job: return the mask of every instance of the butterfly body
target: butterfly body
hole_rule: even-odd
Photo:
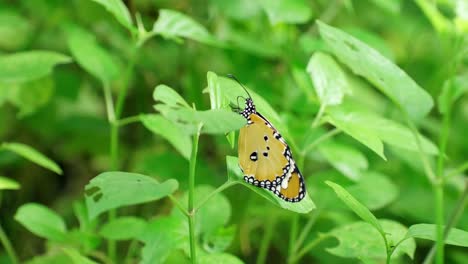
[[[239,113],[247,120],[247,124],[240,131],[238,144],[239,158],[239,165],[244,174],[244,179],[247,183],[269,190],[282,199],[289,202],[299,202],[305,197],[306,193],[304,180],[292,156],[291,150],[284,139],[271,123],[257,111],[251,98],[247,98],[245,109]]]

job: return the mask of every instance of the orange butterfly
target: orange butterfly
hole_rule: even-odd
[[[244,180],[248,183],[269,190],[282,199],[289,202],[299,202],[305,197],[306,192],[304,179],[299,170],[292,156],[291,150],[285,140],[270,122],[258,112],[250,95],[244,86],[232,75],[227,75],[235,80],[242,86],[249,96],[245,101],[245,108],[241,111],[237,108],[238,112],[247,120],[247,125],[240,129],[238,144],[239,165],[244,175]]]

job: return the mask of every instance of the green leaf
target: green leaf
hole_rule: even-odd
[[[178,187],[178,181],[171,179],[161,183],[151,177],[135,173],[121,172],[116,171],[114,172],[105,172],[100,174],[91,180],[85,187],[86,195],[85,199],[89,214],[91,220],[101,213],[115,208],[158,200],[174,192]]]
[[[140,115],[140,118],[144,126],[152,132],[156,134],[161,136],[170,142],[170,143],[182,156],[188,160],[191,152],[192,144],[189,134],[180,127],[176,125],[172,122],[159,115],[151,114],[147,114],[145,115]]]
[[[324,182],[331,187],[335,192],[338,197],[355,213],[361,218],[365,221],[372,225],[374,228],[378,230],[380,234],[384,235],[384,231],[382,227],[375,216],[361,203],[342,187],[339,185],[330,181]]]
[[[451,31],[452,29],[452,25],[451,21],[444,16],[439,10],[437,7],[436,2],[427,1],[423,0],[415,0],[415,3],[418,5],[437,31],[441,33],[446,33]]]
[[[339,128],[372,150],[384,159],[386,159],[383,150],[383,142],[393,146],[409,150],[418,151],[418,147],[416,139],[414,135],[410,129],[394,121],[379,116],[373,113],[359,110],[355,107],[346,103],[336,106],[327,108],[327,118],[325,118],[328,122]],[[419,134],[423,152],[434,155],[438,153],[437,147],[431,141]]]
[[[225,226],[228,223],[231,216],[231,204],[224,194],[220,193],[217,193],[199,208],[195,216],[195,232],[197,235],[202,234],[210,234]],[[193,204],[197,205],[215,190],[213,187],[206,185],[199,185],[195,187],[194,195],[195,199]],[[182,220],[186,220],[186,216],[180,212],[178,208],[173,208],[172,214],[178,217]],[[186,192],[180,200],[181,204],[188,205],[188,192]]]
[[[91,0],[101,5],[115,17],[119,23],[125,27],[130,31],[135,31],[135,29],[133,25],[132,19],[128,10],[124,3],[120,0]]]
[[[204,254],[200,256],[199,261],[200,263],[209,264],[217,264],[221,263],[226,264],[243,264],[244,262],[237,257],[233,255],[226,253],[216,253],[212,254]]]
[[[7,50],[18,50],[24,47],[30,37],[32,29],[28,19],[13,11],[9,10],[0,10],[0,49]]]
[[[310,59],[307,67],[307,71],[312,79],[316,92],[322,106],[331,105],[337,105],[341,103],[345,94],[350,92],[349,85],[344,72],[331,56],[327,54],[319,52],[316,52]]]
[[[28,51],[24,52],[20,52],[6,55],[0,55],[0,82],[9,83],[21,83],[41,78],[51,74],[53,68],[57,65],[71,62],[71,59],[67,56],[55,52],[47,51]]]
[[[216,230],[203,236],[203,248],[206,252],[211,253],[219,253],[225,251],[231,244],[236,234],[236,229],[234,225],[231,226],[219,228]]]
[[[4,177],[0,176],[0,191],[3,190],[15,190],[20,189],[20,184],[14,180]]]
[[[70,24],[64,27],[69,48],[73,56],[81,67],[96,78],[100,80],[104,85],[108,85],[118,77],[120,71],[114,59],[109,52],[98,44],[93,34],[78,26]]]
[[[105,238],[111,240],[128,240],[133,239],[140,236],[146,227],[147,224],[146,221],[140,218],[134,217],[128,216],[130,217],[121,217],[113,220],[104,224],[100,230],[99,234]]]
[[[408,113],[411,118],[418,119],[424,117],[431,109],[433,105],[433,101],[430,95],[417,84],[401,69],[372,48],[348,34],[340,30],[318,21],[320,34],[336,57],[356,74],[364,77],[394,102],[398,106]]]
[[[359,151],[349,146],[330,141],[328,141],[319,145],[318,149],[320,153],[333,167],[339,171],[344,175],[350,179],[354,181],[358,181],[361,177],[363,172],[367,170],[368,166],[368,162],[365,156]]]
[[[438,98],[438,108],[440,113],[445,114],[447,113],[450,106],[454,104],[456,100],[468,92],[468,74],[458,76],[452,80],[447,80],[444,84],[441,93]]]
[[[370,259],[386,259],[386,247],[384,242],[377,230],[368,223],[364,222],[356,222],[351,224],[350,224],[333,229],[330,234],[338,239],[339,243],[336,247],[331,248],[327,248],[327,251],[334,255],[347,258]],[[378,221],[385,231],[390,244],[394,245],[403,238],[408,229],[400,223],[394,221],[382,219]],[[406,254],[412,259],[416,248],[415,241],[412,239],[401,243],[392,255],[392,260]]]
[[[171,107],[177,107],[182,106],[187,108],[191,108],[188,104],[175,90],[170,87],[166,85],[158,85],[155,89],[153,93],[153,99],[157,102],[161,102]]]
[[[64,220],[57,214],[53,211],[46,207],[42,205],[33,203],[29,203],[21,206],[17,211],[14,217],[16,221],[20,222],[25,228],[36,235],[50,240],[59,242],[64,240],[66,233],[66,226]]]
[[[168,39],[173,39],[179,42],[181,37],[190,39],[195,40],[202,43],[210,45],[219,46],[224,45],[219,41],[207,31],[205,27],[188,16],[182,13],[172,10],[165,9],[161,9],[159,15],[158,19],[155,23],[152,30],[154,34],[158,34]]]
[[[310,3],[305,0],[296,0],[292,1],[288,0],[261,0],[260,3],[267,15],[271,24],[275,25],[279,23],[300,24],[305,23],[311,19],[312,15],[312,11],[310,7]]]
[[[397,14],[400,12],[401,6],[401,0],[389,0],[391,1],[385,0],[373,0],[371,1],[375,3],[374,4],[387,11],[393,14]]]
[[[379,173],[375,172],[365,172],[362,177],[358,183],[349,187],[348,191],[368,208],[371,210],[376,210],[384,207],[392,202],[397,198],[399,191],[397,186],[393,182],[388,179],[389,177]]]
[[[98,263],[80,254],[80,253],[77,249],[71,248],[62,248],[62,251],[64,251],[66,255],[70,258],[73,264],[98,264]]]
[[[27,145],[21,143],[11,142],[8,143],[6,142],[1,145],[0,149],[5,149],[13,152],[31,161],[36,164],[52,171],[58,174],[62,174],[62,170],[56,163],[39,152],[33,148]]]
[[[436,225],[432,224],[417,224],[410,226],[408,231],[404,239],[413,238],[418,238],[431,240],[436,242]],[[458,246],[464,247],[468,247],[468,233],[467,231],[455,228],[451,228],[449,234],[445,240],[445,244],[453,245]]]
[[[228,171],[229,176],[231,180],[237,181],[249,189],[253,191],[266,199],[277,206],[295,212],[304,214],[308,213],[316,207],[314,203],[311,199],[309,195],[307,194],[304,199],[299,202],[293,203],[285,201],[278,197],[272,192],[268,190],[259,188],[250,184],[246,183],[243,179],[243,174],[240,169],[238,164],[238,157],[228,156],[227,155],[226,159]]]
[[[228,105],[226,98],[223,97],[222,90],[220,86],[220,84],[218,80],[218,76],[213,72],[209,71],[207,74],[208,90],[210,98],[210,103],[211,109],[218,109],[222,108],[226,105]]]
[[[197,124],[202,123],[203,125],[201,132],[203,134],[225,134],[232,131],[238,130],[246,124],[246,120],[240,115],[231,111],[223,109],[218,109],[203,111],[196,111],[189,109],[180,109],[177,110],[179,117],[178,121],[191,124],[192,124],[195,128]]]
[[[154,264],[163,263],[168,256],[174,249],[179,248],[186,242],[188,242],[188,230],[183,226],[187,221],[184,219],[173,216],[164,216],[154,220],[149,223],[138,239],[145,244],[142,250],[142,264]]]

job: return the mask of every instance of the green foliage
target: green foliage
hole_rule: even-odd
[[[27,145],[21,143],[11,142],[1,144],[0,149],[8,150],[17,154],[37,164],[58,174],[62,174],[62,169],[53,161],[38,151],[31,147]]]
[[[151,177],[135,173],[119,172],[104,172],[92,179],[85,187],[86,193],[86,204],[88,209],[89,217],[92,219],[104,212],[114,208],[152,201],[160,199],[174,192],[178,187],[178,182],[172,179],[161,183]]]
[[[133,239],[140,236],[146,227],[146,222],[140,218],[134,217],[121,217],[116,219],[105,224],[101,229],[99,234],[105,238],[113,240],[126,240]]]
[[[409,227],[409,229],[404,239],[413,238],[418,238],[431,240],[436,241],[436,225],[432,224],[417,224]],[[460,246],[464,247],[468,247],[468,232],[460,229],[455,228],[451,228],[445,240],[445,244]]]
[[[0,190],[15,190],[20,189],[20,184],[14,180],[1,176],[0,177]]]

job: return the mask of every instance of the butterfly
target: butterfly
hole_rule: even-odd
[[[244,89],[249,97],[245,99],[245,106],[242,112],[238,106],[236,111],[247,120],[247,124],[240,129],[238,144],[239,165],[244,175],[244,180],[248,183],[258,187],[272,191],[275,195],[288,202],[300,202],[306,195],[306,191],[304,179],[298,168],[288,145],[284,139],[274,126],[264,117],[257,111],[254,103],[246,88],[232,75],[227,75],[239,83]]]

